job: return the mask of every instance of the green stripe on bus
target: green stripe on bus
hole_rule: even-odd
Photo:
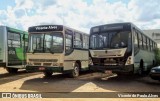
[[[16,48],[16,53],[19,60],[25,60],[25,55],[24,57],[23,49],[21,48]]]

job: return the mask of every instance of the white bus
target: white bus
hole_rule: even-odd
[[[8,72],[11,73],[15,73],[19,70],[17,69],[25,69],[26,59],[26,53],[28,38],[28,33],[24,31],[16,29],[6,26],[0,26],[0,67],[5,67]]]
[[[89,35],[85,33],[79,31],[62,25],[39,25],[41,26],[37,26],[29,27],[28,31],[29,33],[29,42],[27,56],[27,63],[26,70],[29,71],[43,71],[45,76],[51,76],[53,72],[68,73],[70,73],[72,77],[76,77],[79,76],[79,72],[83,70],[87,70],[88,68],[88,55],[89,39]]]
[[[90,69],[95,70],[103,70],[101,71],[109,70],[115,72],[116,72],[137,73],[142,74],[147,71],[149,71],[151,67],[155,64],[155,57],[154,50],[157,46],[156,42],[152,40],[152,39],[148,37],[137,27],[134,24],[130,23],[112,23],[114,24],[109,24],[92,27],[90,31],[89,52],[89,65]]]

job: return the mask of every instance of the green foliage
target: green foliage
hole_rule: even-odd
[[[155,54],[156,64],[159,65],[160,65],[160,49],[158,48],[155,49]]]

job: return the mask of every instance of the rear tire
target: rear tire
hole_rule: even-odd
[[[153,65],[152,69],[155,65],[155,61],[153,59],[153,61],[152,67]]]
[[[144,72],[144,64],[142,59],[140,62],[140,66],[138,72],[139,75],[142,76],[143,76]]]
[[[80,68],[78,63],[75,63],[74,67],[70,75],[70,77],[75,78],[79,76],[79,74]]]
[[[45,76],[45,77],[49,77],[52,76],[53,72],[49,71],[44,71],[46,72],[43,72]]]
[[[6,67],[7,72],[10,73],[17,73],[18,69],[19,68],[12,68]]]

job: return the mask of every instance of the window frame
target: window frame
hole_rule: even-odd
[[[89,47],[89,36],[85,34],[83,34],[82,37],[82,47],[83,49],[87,49],[88,51]],[[85,48],[84,46],[85,43]]]
[[[7,32],[7,45],[8,47],[14,47],[14,48],[22,48],[22,39],[21,39],[21,34],[20,33],[14,32],[13,31],[9,31]],[[15,35],[19,35],[19,40],[15,40]],[[13,34],[13,38],[11,38],[9,37],[9,33],[12,33]],[[12,42],[17,41],[18,42],[19,41],[19,45],[17,45]],[[9,39],[11,42],[9,43]],[[12,43],[10,44],[10,43]],[[10,45],[10,46],[9,46]],[[16,46],[16,47],[15,46]],[[18,47],[17,46],[18,46]]]
[[[134,29],[134,48],[136,44],[135,45],[135,41],[138,41],[137,42],[137,48],[139,48],[139,37],[137,32],[135,28]],[[135,39],[136,39],[137,40],[135,40]]]
[[[142,49],[143,49],[143,42],[142,33],[141,33],[138,31],[137,30],[138,38],[139,48]],[[140,43],[141,41],[141,45]],[[140,39],[140,37],[141,37],[141,38]]]
[[[64,38],[65,36],[65,47],[64,45],[65,49],[65,55],[68,55],[72,53],[74,49],[73,46],[73,31],[71,30],[66,29],[64,32],[65,34]],[[67,46],[66,45],[66,35],[71,35],[71,45],[70,50],[69,49],[67,53],[66,47],[69,47]]]
[[[83,44],[82,33],[80,33],[75,31],[74,34],[73,41],[73,45],[74,49],[82,49],[83,48]],[[81,39],[77,40],[76,38],[76,34],[79,34],[79,38]],[[81,42],[79,44],[82,44],[78,46],[80,47],[76,47],[79,45],[76,45],[77,42],[76,41]]]

